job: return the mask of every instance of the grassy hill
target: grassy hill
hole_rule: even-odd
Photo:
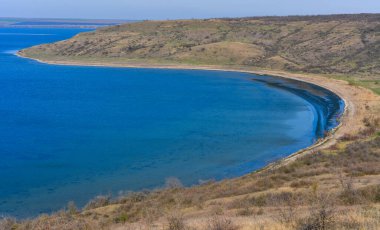
[[[32,57],[77,58],[85,59],[104,58],[129,60],[150,59],[154,61],[175,63],[231,65],[239,65],[288,70],[304,71],[318,73],[357,73],[380,74],[380,14],[372,15],[346,15],[299,17],[276,17],[254,18],[167,21],[147,21],[99,29],[94,32],[84,33],[68,40],[52,44],[39,46],[26,50],[25,54]]]
[[[224,19],[192,20],[160,21],[147,21],[102,28],[93,32],[83,33],[67,40],[51,44],[42,45],[21,51],[21,55],[48,61],[68,61],[80,63],[116,63],[120,65],[159,64],[163,65],[172,64],[232,66],[259,69],[281,70],[293,72],[303,72],[333,75],[371,88],[380,94],[380,14],[361,14],[359,15],[345,15],[290,17],[271,17]]]

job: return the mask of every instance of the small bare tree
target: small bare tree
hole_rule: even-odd
[[[16,220],[8,217],[4,217],[0,216],[0,229],[4,229],[5,230],[10,229],[14,229],[14,228],[16,224]]]
[[[322,193],[317,195],[313,197],[313,202],[309,209],[309,215],[305,218],[299,220],[297,225],[297,229],[302,230],[321,230],[334,229],[335,219],[335,207],[334,203],[335,199],[329,194]]]
[[[231,220],[224,217],[215,216],[211,219],[210,220],[206,229],[209,230],[238,230],[239,228],[238,226],[234,224]]]
[[[182,215],[174,214],[175,215],[170,215],[167,219],[168,223],[167,230],[183,230],[187,229],[184,219]]]
[[[105,206],[109,204],[110,204],[111,197],[109,196],[98,196],[91,200],[85,205],[84,210],[92,209]]]
[[[165,187],[169,189],[173,189],[182,188],[183,186],[182,182],[177,178],[175,177],[168,177],[170,178],[166,178],[165,183]]]

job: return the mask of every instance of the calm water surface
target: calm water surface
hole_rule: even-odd
[[[226,178],[241,175],[310,145],[326,131],[336,125],[336,117],[342,109],[342,103],[336,95],[317,87],[274,78],[231,72],[118,68],[59,66],[42,64],[15,56],[15,51],[33,45],[65,39],[85,30],[75,29],[2,29],[0,36],[0,213],[22,217],[34,216],[42,212],[51,212],[61,208],[71,200],[82,206],[91,198],[100,194],[117,194],[121,192],[163,186],[166,177],[176,176],[186,185],[196,184],[201,180]]]

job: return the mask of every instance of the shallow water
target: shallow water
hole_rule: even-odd
[[[275,78],[235,72],[89,67],[48,65],[15,56],[16,50],[33,45],[65,39],[85,30],[75,29],[3,29],[0,34],[0,213],[22,217],[34,216],[42,212],[51,212],[64,207],[67,202],[73,200],[80,206],[96,195],[122,192],[162,186],[167,177],[175,176],[187,185],[195,184],[202,180],[227,178],[241,175],[310,145],[326,131],[337,124],[336,118],[343,108],[343,104],[336,95],[318,87]]]

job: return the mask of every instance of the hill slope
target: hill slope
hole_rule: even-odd
[[[234,65],[293,71],[298,71],[318,73],[338,73],[349,74],[360,73],[366,75],[380,74],[380,14],[364,14],[362,15],[345,15],[294,17],[273,17],[229,19],[159,21],[147,21],[104,28],[91,32],[80,34],[68,40],[50,44],[33,47],[22,51],[21,55],[43,60],[68,61],[94,61],[111,62],[116,60],[120,63],[157,63],[211,65]]]

